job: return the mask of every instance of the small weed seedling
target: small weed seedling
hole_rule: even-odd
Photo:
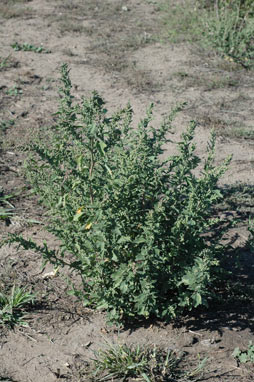
[[[5,220],[7,224],[10,222],[10,219],[13,215],[14,208],[16,208],[8,201],[14,196],[12,195],[4,195],[4,193],[2,189],[0,187],[0,220]]]
[[[16,63],[11,59],[11,55],[8,55],[8,56],[4,58],[0,57],[0,71],[3,70],[5,70],[11,67],[16,65]]]
[[[240,347],[235,348],[235,349],[232,355],[236,359],[238,366],[241,364],[250,363],[254,363],[254,346],[252,343],[252,341],[250,341],[247,349],[243,351],[238,348]]]
[[[37,46],[30,44],[26,43],[20,44],[17,42],[16,42],[10,46],[16,51],[24,51],[28,52],[43,53],[50,53],[50,50],[47,49],[42,46]]]
[[[7,89],[6,94],[10,96],[17,96],[23,94],[23,93],[22,89],[18,87],[15,85]]]
[[[10,55],[6,56],[8,57],[0,57],[0,71],[5,71],[11,68],[15,68],[19,66],[19,62],[14,58]]]
[[[7,294],[0,292],[0,325],[8,326],[8,327],[12,328],[16,325],[20,325],[27,326],[27,322],[24,320],[26,315],[25,309],[27,305],[34,302],[35,295],[26,290],[26,288],[21,288],[14,285],[13,286],[10,293],[11,294]]]
[[[3,133],[5,133],[8,128],[12,126],[14,126],[15,122],[13,119],[9,119],[11,120],[1,120],[0,123],[0,134]]]
[[[5,58],[0,58],[0,68],[1,70],[7,67],[8,66],[8,62],[9,56]]]

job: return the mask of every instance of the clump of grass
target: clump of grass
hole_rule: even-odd
[[[27,322],[25,321],[26,315],[26,309],[28,305],[34,302],[35,295],[33,294],[25,288],[20,288],[14,284],[9,294],[4,293],[0,291],[0,325],[6,326],[12,328],[17,325],[27,326]]]
[[[238,126],[234,126],[230,128],[229,128],[222,132],[222,135],[237,138],[247,139],[252,140],[254,139],[254,127]]]
[[[204,42],[206,42],[227,59],[237,62],[247,68],[253,67],[254,51],[254,19],[251,15],[254,10],[254,5],[249,3],[248,7],[243,7],[241,0],[232,0],[228,2],[224,0],[216,0],[214,8],[208,10],[205,17],[202,18],[203,26],[203,36]]]
[[[160,3],[159,8],[162,15],[161,20],[162,30],[161,34],[163,38],[168,38],[172,43],[190,42],[194,42],[200,40],[201,28],[201,15],[203,10],[196,1],[188,0],[185,2],[180,4],[174,1],[164,1]]]
[[[31,8],[27,7],[19,7],[15,6],[15,2],[10,2],[12,3],[7,2],[9,3],[1,3],[0,6],[0,16],[6,19],[16,18],[21,17],[26,17],[31,16],[35,13],[34,12]]]
[[[229,62],[241,64],[244,68],[249,68],[253,67],[254,50],[254,2],[244,2],[240,0],[232,0],[228,1],[222,0],[216,0],[212,2],[190,0],[180,4],[170,1],[163,2],[160,7],[163,17],[162,16],[164,34],[172,41],[177,43],[185,41],[192,42],[197,42],[206,48],[212,48]]]
[[[202,75],[201,73],[197,74],[194,74],[182,72],[177,72],[174,76],[181,80],[186,88],[191,87],[203,87],[206,91],[210,91],[216,89],[230,87],[234,87],[238,85],[240,81],[232,76],[223,74],[217,74],[217,73],[209,75]]]
[[[178,356],[176,352],[170,349],[167,351],[155,347],[142,347],[138,345],[134,346],[123,344],[111,344],[107,342],[106,348],[95,353],[96,357],[93,361],[93,370],[92,374],[96,381],[113,381],[121,379],[126,380],[129,378],[137,379],[144,382],[188,381],[196,375],[200,373],[205,365],[206,359],[203,360],[194,370],[188,371],[184,371],[180,364],[183,359],[183,356]]]
[[[229,121],[222,118],[217,118],[215,115],[200,115],[199,120],[205,128],[211,129],[215,130],[217,135],[227,137],[241,139],[250,140],[254,139],[254,127],[244,125],[244,123],[240,123],[236,121]]]

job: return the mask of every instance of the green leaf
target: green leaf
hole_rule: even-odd
[[[146,375],[148,374],[142,373],[141,374],[141,375],[145,381],[146,382],[151,382],[151,379]]]
[[[122,236],[117,242],[118,244],[127,243],[131,240],[130,236]]]
[[[98,130],[98,126],[97,123],[95,123],[93,122],[90,127],[90,128],[89,132],[92,137],[95,137]]]
[[[146,242],[148,240],[144,237],[140,237],[136,238],[133,242],[136,244],[141,244]]]
[[[100,138],[98,141],[98,148],[101,154],[101,155],[105,156],[105,151],[104,151],[107,146]]]
[[[107,302],[105,302],[105,301],[97,305],[97,310],[106,310],[108,307],[109,306]]]
[[[111,177],[112,177],[113,174],[111,170],[106,163],[104,165]]]
[[[194,303],[194,307],[196,307],[200,305],[201,305],[202,301],[202,297],[200,293],[195,293],[193,297]]]
[[[239,355],[239,361],[242,363],[247,363],[248,359],[248,357],[246,353],[243,353]]]
[[[82,211],[78,212],[77,211],[73,218],[74,223],[75,222],[80,221],[82,217],[85,213]]]

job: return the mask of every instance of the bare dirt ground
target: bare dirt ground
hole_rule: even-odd
[[[52,123],[58,104],[59,69],[62,63],[67,62],[70,68],[74,95],[78,99],[96,89],[105,99],[109,110],[115,110],[130,101],[135,113],[135,122],[143,117],[146,109],[152,101],[155,105],[154,125],[178,102],[186,101],[187,105],[175,122],[175,137],[179,136],[190,120],[195,119],[198,123],[196,142],[198,154],[203,157],[210,129],[215,128],[218,134],[216,161],[220,162],[228,155],[233,153],[232,163],[222,182],[225,192],[225,205],[220,208],[243,219],[235,230],[236,245],[241,246],[247,238],[246,227],[249,214],[253,213],[254,155],[254,113],[253,109],[254,87],[253,73],[224,60],[211,53],[185,43],[174,44],[160,40],[163,27],[157,2],[141,0],[45,0],[17,1],[1,0],[0,5],[0,129],[0,184],[5,194],[19,194],[11,201],[15,207],[15,214],[8,224],[3,221],[0,226],[2,236],[9,232],[21,233],[40,242],[45,240],[53,246],[57,244],[43,229],[43,224],[33,224],[31,220],[44,221],[43,210],[29,192],[29,188],[22,176],[22,166],[25,156],[22,147],[33,138],[33,134],[41,127]],[[105,341],[155,345],[166,349],[170,348],[185,352],[187,366],[196,365],[199,359],[209,357],[200,380],[217,381],[250,381],[254,379],[253,369],[243,366],[238,367],[231,354],[236,346],[246,348],[249,340],[253,340],[254,321],[253,298],[254,263],[250,251],[246,249],[241,252],[241,271],[234,276],[234,285],[244,285],[249,294],[238,291],[229,303],[211,307],[209,311],[200,311],[169,324],[150,322],[139,327],[122,330],[106,326],[104,314],[90,311],[74,298],[66,294],[67,286],[61,274],[53,278],[43,278],[50,268],[41,271],[41,260],[39,255],[10,247],[3,247],[0,251],[0,288],[7,288],[15,283],[30,286],[37,295],[37,301],[29,315],[29,328],[18,327],[13,330],[0,328],[0,381],[51,382],[58,380],[83,381],[89,380],[86,370],[94,350],[104,345]],[[16,42],[20,44],[27,43],[37,47],[43,45],[50,53],[39,53],[20,50],[16,51],[10,46]]]

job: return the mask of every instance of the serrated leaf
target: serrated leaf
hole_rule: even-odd
[[[130,236],[123,236],[116,242],[119,244],[126,243],[130,241],[131,240]]]

